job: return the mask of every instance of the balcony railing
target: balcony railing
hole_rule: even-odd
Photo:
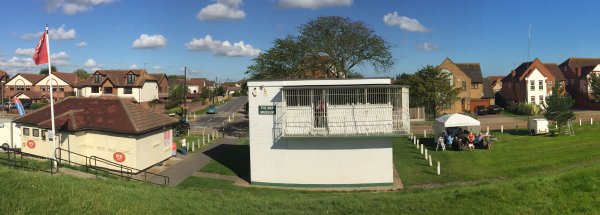
[[[283,135],[288,137],[301,136],[367,136],[378,135],[391,136],[408,134],[410,127],[409,123],[408,92],[407,87],[384,85],[375,85],[373,86],[316,87],[307,88],[293,87],[283,89],[283,102],[282,125]]]

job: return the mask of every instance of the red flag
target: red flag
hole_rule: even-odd
[[[46,37],[46,30],[42,35],[36,47],[34,52],[33,59],[36,65],[43,64],[47,64],[48,62],[48,55]]]

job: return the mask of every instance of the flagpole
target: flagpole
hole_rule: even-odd
[[[54,160],[53,164],[56,168],[57,164],[56,159],[57,159],[56,154],[56,142],[55,125],[54,108],[53,87],[53,80],[51,66],[51,55],[49,41],[48,29],[48,25],[46,23],[46,39],[45,37],[48,57],[48,74],[50,85],[50,90],[49,88],[50,94],[50,102],[51,120],[51,124],[52,132],[51,136],[53,145],[53,150],[52,152]]]

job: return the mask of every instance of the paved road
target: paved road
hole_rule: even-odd
[[[192,127],[205,127],[210,128],[221,127],[223,122],[227,120],[229,115],[236,112],[242,108],[247,101],[247,97],[237,97],[225,104],[217,107],[217,114],[206,114],[201,116],[194,121],[190,123]]]

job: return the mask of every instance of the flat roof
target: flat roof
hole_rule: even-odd
[[[286,90],[292,90],[313,89],[338,89],[357,88],[376,88],[395,89],[408,88],[408,86],[402,85],[316,85],[314,86],[285,86],[281,89]]]
[[[258,87],[262,86],[269,87],[275,87],[298,86],[321,86],[344,85],[391,85],[391,78],[361,78],[359,79],[312,79],[278,80],[252,80],[248,81],[248,87]]]

